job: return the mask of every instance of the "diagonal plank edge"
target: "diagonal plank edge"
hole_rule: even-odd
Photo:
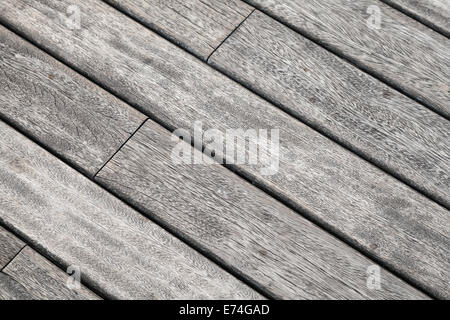
[[[16,256],[25,245],[25,243],[6,230],[0,226],[0,271]]]
[[[93,182],[66,165],[2,122],[0,122],[0,134],[3,138],[0,144],[0,181],[0,221],[23,236],[26,241],[59,265],[66,267],[73,265],[80,267],[83,273],[83,278],[89,286],[108,297],[126,299],[251,299],[263,297],[182,242],[108,193]]]
[[[389,267],[438,297],[448,296],[449,268],[447,261],[449,242],[448,211],[299,122],[190,55],[100,1],[86,1],[78,4],[84,14],[80,30],[73,31],[57,18],[66,11],[70,1],[44,0],[31,6],[27,1],[3,1],[0,5],[0,21],[37,43],[51,53],[130,103],[138,107],[148,115],[171,128],[187,128],[192,134],[194,121],[201,121],[204,129],[216,129],[224,133],[228,128],[253,129],[280,128],[280,160],[278,172],[271,176],[261,176],[260,165],[240,165],[236,168],[261,187],[270,189],[289,201],[300,212],[309,212],[315,219],[338,231],[345,239],[383,262]]]

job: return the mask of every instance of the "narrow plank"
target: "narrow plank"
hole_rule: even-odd
[[[2,270],[17,254],[25,245],[22,241],[6,230],[0,226],[0,270]]]
[[[374,263],[347,245],[333,237],[252,185],[217,163],[213,165],[185,164],[172,165],[172,151],[180,141],[172,140],[170,132],[153,123],[146,123],[97,175],[98,181],[130,201],[144,212],[170,227],[237,270],[252,282],[257,284],[276,297],[286,299],[420,299],[427,297],[382,269],[382,290],[372,290],[367,287],[367,270]],[[182,141],[198,162],[202,159],[202,153]]]
[[[231,77],[251,88],[293,115],[332,137],[336,140],[383,168],[392,173],[450,209],[450,122],[418,103],[408,98],[342,60],[273,19],[256,10],[241,26],[210,58],[210,63]]]
[[[408,14],[426,25],[450,38],[450,0],[429,0],[425,1],[419,0],[381,0],[384,2]]]
[[[448,261],[450,225],[448,211],[316,132],[169,42],[100,1],[85,1],[78,3],[82,12],[90,12],[82,18],[82,29],[75,34],[57,19],[49,19],[63,13],[70,2],[49,0],[31,3],[23,0],[0,2],[0,19],[66,62],[84,73],[169,128],[187,128],[192,134],[194,121],[201,121],[205,130],[216,129],[223,133],[228,129],[279,129],[279,170],[272,175],[261,174],[265,163],[235,165],[234,169],[261,187],[287,202],[296,209],[331,229],[356,246],[372,255],[439,297],[447,297],[450,273]],[[226,158],[218,149],[216,159]]]
[[[63,267],[76,266],[80,268],[85,283],[112,298],[133,299],[218,299],[261,298],[257,293],[185,244],[171,235],[137,212],[130,208],[85,177],[27,139],[0,121],[0,134],[2,138],[0,145],[0,181],[0,220],[18,232],[35,248]]]
[[[92,177],[112,155],[138,127],[146,119],[143,115],[106,92],[11,32],[0,26],[0,94],[0,118],[12,123],[38,141],[88,175]]]
[[[240,0],[217,0],[213,1],[205,0],[137,0],[127,1],[105,0],[106,2],[127,13],[146,24],[149,27],[175,42],[203,60],[206,60],[209,56],[220,44],[251,12],[254,9]]]
[[[0,276],[0,288],[3,287],[0,291],[11,291],[10,298],[20,299],[29,298],[37,300],[96,300],[101,299],[80,283],[79,288],[75,287],[70,288],[67,285],[69,275],[65,273],[29,247],[25,247],[11,262],[3,271],[4,276]],[[0,292],[0,300],[3,296]]]
[[[247,0],[246,2],[266,12],[295,29],[352,61],[366,71],[371,73],[391,84],[419,100],[448,119],[450,115],[450,45],[450,40],[444,36],[435,32],[424,25],[382,2],[375,0],[352,1],[348,0],[309,0],[305,1],[289,0]],[[374,16],[379,9],[381,22],[378,29],[371,26],[376,26]]]

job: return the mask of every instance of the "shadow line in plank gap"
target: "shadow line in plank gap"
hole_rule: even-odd
[[[299,214],[320,228],[354,249],[358,251],[363,255],[405,282],[425,294],[434,299],[439,299],[431,290],[423,286],[414,279],[397,271],[386,262],[380,259],[337,230],[332,226],[315,218],[307,209],[298,207],[293,201],[275,192],[269,187],[267,187],[249,177],[244,173],[231,165],[220,164],[240,177],[258,188],[270,196]],[[128,200],[118,196],[113,192],[88,176],[71,163],[62,158],[52,150],[18,128],[7,120],[0,116],[0,120],[2,120],[31,140],[74,169],[112,195],[144,216],[148,219],[156,223],[165,230],[183,242],[200,252],[206,257],[240,280],[248,285],[256,291],[267,298],[276,299],[280,298],[269,292],[264,288],[242,277],[240,271],[235,274],[234,267],[225,265],[214,259],[211,254],[207,253],[202,249],[198,249],[197,245],[189,243],[183,236],[181,237],[174,233],[170,227],[168,228],[154,220],[131,203]],[[118,99],[146,115],[151,120],[158,124],[170,132],[178,129],[164,122],[155,115],[123,97],[116,91],[108,88],[101,83],[92,78],[86,73],[78,68],[69,61],[49,50],[47,50],[33,40],[29,38],[13,26],[8,25],[4,21],[0,21],[0,24],[36,47],[41,50],[109,93],[113,95]],[[202,152],[204,147],[197,148],[192,141],[191,146]],[[181,47],[180,48],[192,55],[188,50]],[[196,57],[200,61],[206,64],[204,61]],[[269,103],[271,102],[261,97]],[[245,87],[247,86],[236,82]],[[223,74],[219,69],[218,71]]]

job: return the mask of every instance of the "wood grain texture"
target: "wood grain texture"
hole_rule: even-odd
[[[6,230],[0,226],[0,270],[2,270],[17,254],[25,245],[22,241]]]
[[[69,275],[65,273],[29,247],[25,247],[11,262],[2,272],[5,276],[0,276],[0,299],[2,299],[1,291],[10,291],[11,298],[16,298],[21,299],[28,298],[40,300],[96,300],[101,299],[81,284],[79,288],[70,289],[67,285]]]
[[[280,159],[279,168],[275,175],[262,175],[260,170],[264,163],[235,165],[234,169],[255,183],[327,227],[356,246],[372,255],[439,297],[448,297],[450,280],[449,251],[450,220],[448,211],[319,134],[169,42],[100,1],[85,1],[78,3],[82,13],[82,28],[75,33],[55,18],[65,11],[70,1],[48,0],[30,3],[25,0],[0,2],[0,20],[41,45],[67,63],[80,70],[169,128],[187,128],[192,134],[194,121],[202,121],[203,130],[216,129],[223,133],[227,129],[265,129],[280,128]]]
[[[364,70],[373,74],[414,97],[447,118],[450,118],[450,44],[450,40],[444,36],[435,32],[424,25],[381,2],[376,0],[363,0],[359,1],[345,0],[246,0],[246,2],[266,12],[295,29],[352,61]],[[374,10],[375,6],[380,9],[381,24],[379,29],[369,28],[370,16],[370,10]]]
[[[251,88],[293,115],[330,136],[352,150],[392,173],[450,209],[450,122],[418,103],[408,98],[342,60],[273,19],[256,10],[210,58],[210,63],[231,77]]]
[[[382,0],[382,1],[407,14],[435,30],[443,34],[448,37],[450,37],[450,0],[429,0],[425,1],[421,0]]]
[[[171,235],[137,212],[130,208],[85,177],[4,124],[0,121],[0,135],[2,139],[0,143],[0,204],[0,220],[14,230],[23,235],[24,239],[43,254],[65,268],[72,265],[79,266],[85,283],[111,298],[134,299],[216,299],[262,298],[257,293],[194,250]]]
[[[175,42],[201,59],[206,60],[209,56],[220,44],[251,12],[253,8],[239,0],[134,0],[128,1],[104,0],[108,3],[132,16],[154,30]]]
[[[140,129],[100,172],[97,176],[98,181],[130,201],[144,212],[172,228],[244,275],[249,281],[256,283],[277,298],[290,299],[420,299],[427,297],[382,269],[384,287],[380,290],[370,290],[367,286],[367,269],[374,263],[347,245],[333,237],[252,185],[217,163],[212,165],[186,164],[173,165],[172,150],[181,141],[171,140],[171,133],[156,124],[148,122]],[[202,153],[182,141],[198,161],[202,159]]]
[[[94,175],[101,167],[145,119],[143,115],[106,92],[11,32],[0,26],[0,94],[0,117],[13,124],[90,176]]]
[[[7,275],[0,271],[0,300],[32,300],[33,298],[22,285]]]

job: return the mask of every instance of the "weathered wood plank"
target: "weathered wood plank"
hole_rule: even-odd
[[[355,250],[330,235],[219,164],[210,165],[194,164],[172,164],[172,151],[180,141],[172,140],[170,132],[153,123],[146,123],[97,175],[96,179],[121,196],[126,198],[148,215],[161,221],[237,270],[247,278],[279,298],[288,299],[374,299],[425,298],[425,296],[386,271],[382,270],[382,290],[372,290],[367,287],[367,270],[374,263]],[[194,156],[197,161],[201,161],[202,153],[181,141]]]
[[[17,254],[25,245],[23,242],[6,230],[0,226],[0,270],[2,270]]]
[[[450,44],[449,39],[387,5],[379,1],[373,0],[362,0],[358,1],[344,0],[308,0],[304,1],[290,0],[247,0],[246,2],[266,12],[337,53],[346,57],[358,65],[364,70],[373,74],[421,101],[431,108],[446,117],[450,118]],[[380,21],[375,17],[380,11]]]
[[[342,60],[273,19],[256,10],[241,26],[211,57],[209,61],[215,67],[264,96],[292,114],[306,122],[395,175],[444,205],[450,209],[450,122],[418,103],[408,98]]]
[[[425,1],[421,0],[381,0],[384,2],[398,9],[437,31],[450,38],[450,0],[429,0]]]
[[[81,29],[74,33],[59,20],[50,18],[64,13],[70,1],[47,0],[33,3],[34,7],[27,0],[0,2],[0,19],[90,77],[170,128],[188,128],[191,133],[194,121],[202,121],[203,130],[216,129],[222,132],[229,128],[252,129],[280,128],[279,152],[280,156],[278,171],[272,175],[263,175],[260,170],[265,163],[236,165],[236,170],[300,211],[333,230],[350,242],[381,260],[436,295],[442,297],[449,296],[450,268],[448,263],[450,224],[448,211],[294,119],[202,62],[102,2],[96,1],[78,2],[81,12],[90,13],[82,15]]]
[[[0,98],[0,117],[13,124],[90,176],[94,175],[121,145],[138,127],[146,119],[143,115],[106,92],[11,32],[0,26]]]
[[[104,0],[119,9],[124,11],[145,24],[152,29],[170,39],[200,58],[206,60],[209,56],[220,44],[251,12],[253,8],[239,0],[150,0],[136,0],[128,1]]]
[[[239,298],[261,298],[257,293],[194,250],[171,235],[137,212],[131,209],[91,181],[57,159],[0,121],[0,155],[0,217],[1,221],[20,233],[31,245],[63,267],[78,266],[86,283],[109,297],[129,299],[144,298],[152,299]]]
[[[78,288],[74,285],[70,289],[67,283],[69,275],[65,273],[29,247],[26,247],[13,259],[3,271],[4,276],[0,276],[0,299],[4,298],[9,299],[21,299],[54,300],[97,300],[101,299],[80,283]],[[1,291],[10,292],[10,297],[2,297]]]

